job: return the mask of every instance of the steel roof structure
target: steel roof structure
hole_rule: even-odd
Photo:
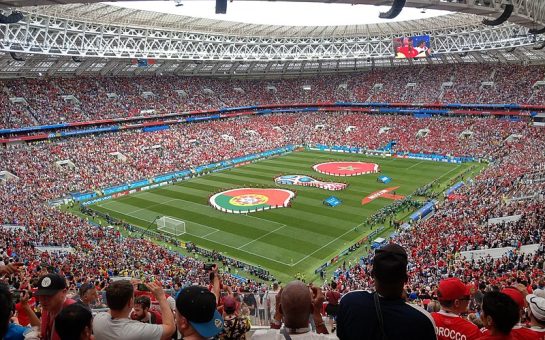
[[[545,24],[545,0],[407,0],[405,6],[443,10],[481,15],[499,16],[503,11],[503,5],[511,4],[515,7],[510,19],[512,21],[528,27]],[[52,5],[82,3],[88,4],[93,3],[104,2],[101,0],[0,0],[0,6],[9,7],[19,7],[39,5]],[[363,0],[336,0],[332,1],[320,0],[284,0],[288,1],[323,2],[348,3],[351,4],[390,5],[391,1]],[[110,0],[111,3],[117,0]]]
[[[119,7],[101,3],[95,4],[79,4],[48,6],[40,6],[25,8],[29,12],[53,17],[88,21],[88,22],[136,27],[153,28],[179,31],[257,37],[331,37],[350,36],[354,37],[363,36],[399,34],[401,32],[422,32],[428,30],[480,24],[482,17],[460,13],[435,17],[426,19],[376,24],[336,26],[289,26],[252,24],[220,20],[200,18]]]
[[[130,9],[99,3],[81,4],[71,0],[54,0],[61,3],[68,2],[72,4],[22,7],[25,18],[18,23],[0,26],[0,77],[10,77],[50,75],[119,75],[168,74],[242,77],[293,76],[307,74],[360,71],[373,67],[419,64],[504,62],[509,63],[542,63],[545,59],[544,52],[538,48],[545,46],[545,37],[529,34],[528,27],[531,21],[520,16],[513,18],[526,26],[511,22],[496,26],[485,26],[480,15],[457,13],[427,19],[379,24],[339,26],[283,26],[250,24],[199,18]],[[432,57],[416,60],[393,60],[393,37],[422,34],[432,35]],[[446,9],[452,7],[480,14],[494,14],[502,9],[493,0],[486,0],[488,5],[474,5],[484,0],[474,0],[470,5],[461,0],[447,1],[427,0],[428,4],[418,3],[421,7]],[[0,0],[3,5],[25,5],[32,1]],[[134,63],[136,59],[154,60],[146,68]],[[47,4],[51,1],[38,1]],[[517,0],[519,5],[525,1]]]

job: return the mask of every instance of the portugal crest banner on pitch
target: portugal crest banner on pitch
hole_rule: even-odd
[[[215,208],[222,211],[233,213],[244,213],[260,211],[269,209],[285,207],[295,195],[294,192],[283,189],[271,189],[249,188],[241,188],[224,191],[211,196],[209,202]]]

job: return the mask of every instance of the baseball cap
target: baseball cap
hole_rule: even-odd
[[[538,297],[545,298],[545,290],[541,289],[535,289],[532,294]]]
[[[38,288],[34,295],[39,296],[51,296],[55,294],[59,291],[67,288],[66,282],[65,278],[58,274],[54,273],[50,273],[39,278],[38,284]]]
[[[450,301],[459,300],[464,298],[470,296],[470,288],[466,285],[458,278],[446,278],[448,279],[441,280],[438,287],[438,300],[443,301]]]
[[[526,300],[528,303],[530,309],[535,318],[542,322],[545,321],[545,298],[540,297],[533,294],[530,294],[526,296]]]
[[[500,292],[507,295],[517,304],[520,309],[523,309],[525,305],[524,301],[524,297],[523,295],[517,288],[513,287],[507,287],[503,289]]]
[[[176,299],[176,308],[180,314],[188,320],[197,333],[206,338],[215,336],[223,330],[223,320],[216,308],[216,296],[206,288],[201,286],[189,286],[180,291]]]
[[[236,301],[234,297],[230,296],[225,296],[223,300],[223,304],[225,309],[234,309],[236,306]]]
[[[391,243],[379,249],[375,250],[375,255],[373,261],[373,269],[372,274],[374,278],[384,283],[396,283],[407,280],[407,271],[408,257],[404,248],[396,244]]]

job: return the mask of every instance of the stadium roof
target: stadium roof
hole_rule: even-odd
[[[336,26],[288,26],[252,24],[220,20],[201,18],[119,7],[101,3],[93,4],[76,4],[28,7],[24,9],[30,12],[56,17],[100,23],[155,28],[169,29],[182,31],[251,36],[284,37],[308,37],[394,35],[403,32],[420,32],[435,28],[444,28],[457,27],[480,24],[482,18],[475,15],[460,13],[445,15],[424,19],[376,24]]]
[[[471,0],[407,0],[405,6],[426,9],[435,9],[497,17],[504,12],[504,5],[512,3],[509,1]],[[545,6],[545,0],[519,0],[513,3],[514,9],[509,19],[510,21],[532,28],[532,26],[545,24],[545,11],[542,10]],[[1,0],[0,7],[18,7],[42,5],[56,5],[80,3],[88,4],[101,2],[101,0]],[[319,2],[340,3],[359,4],[382,5],[390,5],[392,1],[361,0],[286,0],[284,1],[307,2]],[[115,0],[109,2],[115,2]]]
[[[373,67],[410,65],[430,65],[447,63],[544,63],[545,52],[529,45],[543,42],[543,37],[527,35],[527,29],[511,23],[494,27],[482,25],[482,16],[465,13],[456,13],[425,19],[362,25],[330,26],[286,26],[253,24],[200,18],[120,7],[96,2],[83,4],[70,0],[55,0],[55,2],[74,2],[69,4],[22,7],[23,12],[30,13],[28,22],[21,23],[21,27],[11,27],[3,43],[4,52],[0,52],[0,77],[34,77],[44,75],[156,75],[165,74],[246,77],[293,76],[309,74],[360,71]],[[440,52],[431,58],[416,60],[397,60],[390,56],[392,37],[410,33],[440,35],[433,47]],[[151,58],[157,61],[144,68],[135,65],[132,58]],[[244,43],[261,53],[256,57],[241,56]],[[0,4],[27,4],[35,1],[1,0]],[[173,34],[169,32],[196,32],[197,34]],[[112,45],[108,39],[117,37],[121,37]],[[319,55],[325,50],[321,44],[329,48],[323,56]],[[37,1],[49,5],[49,0]],[[103,33],[109,36],[97,40]],[[284,58],[284,47],[289,50]],[[206,55],[202,46],[207,46]],[[481,10],[490,14],[490,10]]]

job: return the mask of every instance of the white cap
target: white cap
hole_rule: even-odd
[[[528,304],[533,316],[540,321],[545,321],[545,298],[537,296],[533,294],[530,294],[526,296],[526,300]]]
[[[543,298],[545,298],[545,290],[541,289],[536,289],[533,291],[533,295]]]

